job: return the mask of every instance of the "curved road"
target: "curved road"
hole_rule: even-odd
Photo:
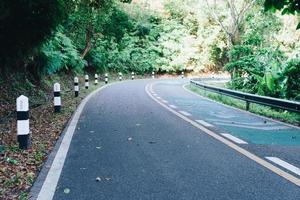
[[[157,81],[147,80],[128,81],[109,86],[97,93],[87,102],[78,121],[56,189],[53,199],[58,200],[101,200],[135,200],[139,199],[178,200],[188,199],[223,200],[291,200],[300,199],[299,175],[297,171],[299,164],[299,143],[300,133],[299,129],[265,119],[206,100],[185,90],[182,86],[189,81],[179,80],[161,80]],[[277,158],[296,168],[286,168],[286,165],[278,163]],[[39,199],[49,199],[44,196]],[[53,185],[57,183],[44,183]]]

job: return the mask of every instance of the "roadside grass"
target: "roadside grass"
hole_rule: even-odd
[[[300,114],[295,113],[278,109],[274,109],[266,106],[260,105],[253,103],[251,103],[249,108],[249,112],[250,112],[267,117],[285,122],[298,126],[300,125]],[[218,102],[237,108],[244,110],[246,110],[246,105],[245,101],[244,101],[227,96],[208,91],[205,90],[197,87],[190,84],[186,86],[187,89],[195,93],[208,98],[217,102]]]

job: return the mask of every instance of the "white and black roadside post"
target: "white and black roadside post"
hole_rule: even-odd
[[[78,97],[79,95],[79,81],[78,77],[75,77],[74,80],[74,85],[75,97]]]
[[[134,75],[136,74],[133,72],[130,74],[132,75],[131,78],[133,81],[135,77]]]
[[[105,84],[109,83],[108,82],[108,75],[109,74],[105,73]]]
[[[19,144],[19,148],[24,150],[28,149],[31,143],[30,140],[29,120],[29,102],[27,97],[23,95],[19,96],[16,101],[17,107],[17,140]]]
[[[99,84],[98,83],[98,74],[95,74],[95,85]]]
[[[152,79],[156,78],[155,77],[154,75],[155,75],[154,71],[152,71]]]
[[[181,75],[182,80],[184,77],[184,72],[182,70]]]
[[[89,87],[89,76],[87,75],[85,75],[85,89],[88,89]]]
[[[123,73],[119,72],[119,81],[122,81],[123,77],[122,78],[122,74]]]
[[[59,83],[55,83],[53,88],[54,90],[54,112],[56,112],[56,113],[61,111],[61,97],[60,93],[61,89],[60,90],[60,85]]]

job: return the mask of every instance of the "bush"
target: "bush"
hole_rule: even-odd
[[[59,71],[63,69],[69,70],[78,71],[82,70],[87,61],[82,60],[79,53],[76,49],[72,42],[62,31],[62,27],[60,27],[53,37],[42,45],[40,53],[37,57],[38,63],[40,69],[44,69],[46,73],[51,74]]]
[[[291,99],[300,100],[300,60],[299,58],[297,59],[293,59],[288,62],[285,68],[283,73],[286,78],[285,93],[285,97]]]

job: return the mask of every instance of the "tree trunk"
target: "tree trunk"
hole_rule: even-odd
[[[91,26],[87,28],[86,33],[86,43],[85,47],[82,52],[81,54],[81,58],[84,58],[86,55],[90,50],[92,46],[91,42],[92,40],[93,30],[92,32],[92,28]]]

